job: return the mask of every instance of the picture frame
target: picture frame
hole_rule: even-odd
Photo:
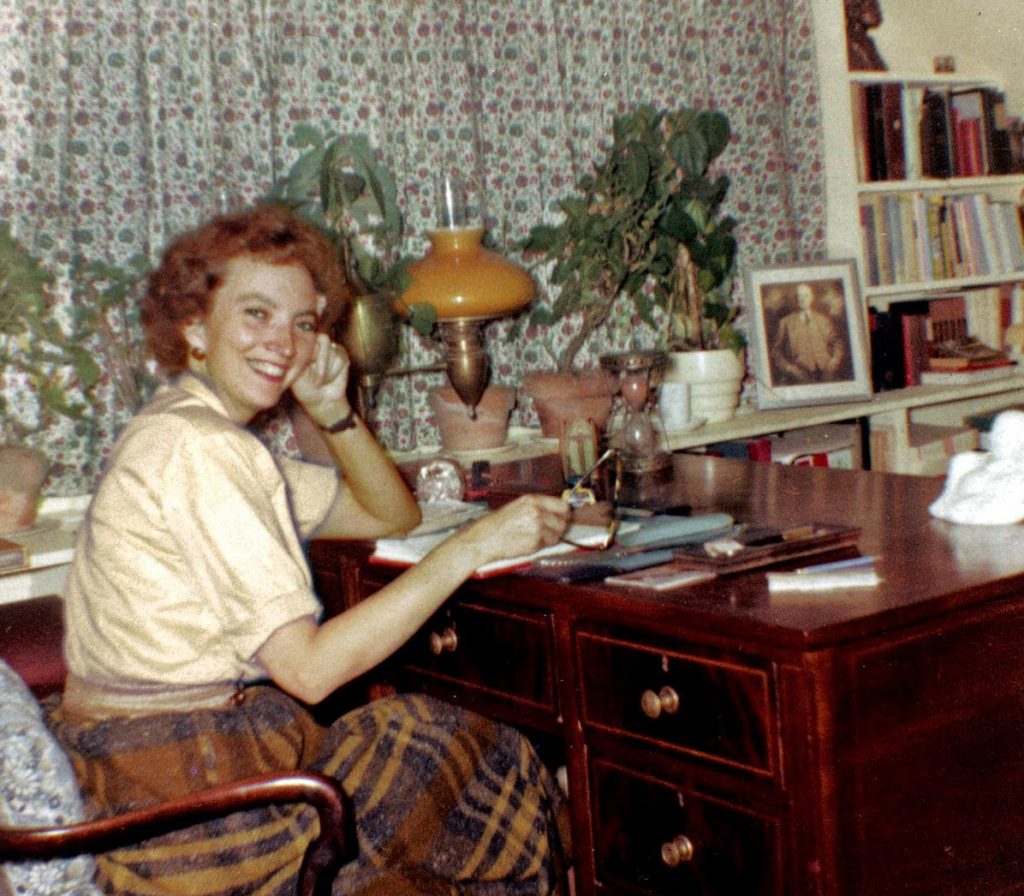
[[[763,409],[864,400],[872,396],[866,310],[860,296],[855,260],[842,259],[748,268],[744,274],[751,321],[748,331],[759,408]]]

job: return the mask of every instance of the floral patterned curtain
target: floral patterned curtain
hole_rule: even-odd
[[[810,0],[605,0],[517,0],[507,3],[470,0],[0,0],[0,217],[13,223],[20,240],[54,267],[76,255],[122,264],[139,252],[154,262],[170,237],[224,207],[253,202],[298,156],[288,139],[297,124],[367,134],[398,182],[411,251],[418,252],[433,217],[432,176],[450,158],[486,186],[487,202],[506,246],[552,214],[552,201],[566,193],[606,139],[612,116],[638,103],[716,107],[729,115],[735,138],[720,163],[732,180],[727,209],[738,218],[741,266],[819,257],[824,243],[824,193]],[[91,427],[65,425],[46,442],[58,461],[51,492],[85,492],[126,411],[113,395],[106,419]],[[400,450],[437,441],[424,393],[429,376],[390,379],[381,394],[373,424],[386,444]],[[502,321],[488,328],[495,379],[515,383],[529,367],[549,366],[564,340]],[[590,357],[632,335],[629,320],[595,340]],[[435,357],[411,336],[413,360]],[[515,421],[531,423],[531,410],[524,404]],[[136,338],[128,319],[123,340]]]

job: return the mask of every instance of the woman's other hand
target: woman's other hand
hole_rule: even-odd
[[[349,413],[350,407],[347,395],[350,361],[344,349],[321,332],[317,337],[317,346],[313,359],[301,376],[297,379],[292,388],[293,394],[313,420],[321,426],[329,426]]]
[[[452,547],[470,554],[473,570],[494,561],[525,555],[558,542],[564,533],[569,522],[570,508],[561,498],[546,495],[532,494],[523,496],[482,517],[459,532],[447,541]]]

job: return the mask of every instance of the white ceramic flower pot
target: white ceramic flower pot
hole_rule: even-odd
[[[689,384],[690,416],[695,419],[703,418],[710,423],[729,420],[735,414],[746,370],[744,352],[738,354],[729,349],[700,351],[671,352],[664,377],[665,382],[680,382]]]

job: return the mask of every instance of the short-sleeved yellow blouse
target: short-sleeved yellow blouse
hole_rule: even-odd
[[[339,478],[335,469],[290,459],[275,459],[255,435],[230,420],[211,386],[195,375],[185,374],[163,389],[121,434],[79,534],[66,595],[66,656],[70,673],[96,686],[143,685],[192,686],[252,681],[266,676],[252,658],[275,629],[300,617],[321,612],[300,542],[322,521],[336,496]]]

